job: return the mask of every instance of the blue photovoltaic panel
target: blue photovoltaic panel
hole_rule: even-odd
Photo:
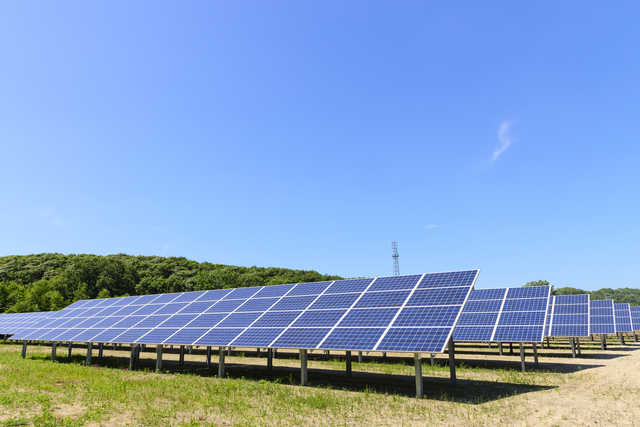
[[[497,323],[490,341],[531,342],[542,342],[544,336],[547,310],[549,301],[550,290],[550,286],[533,286],[531,287],[508,288],[505,297],[498,319]]]
[[[51,317],[35,324],[18,339],[44,339],[55,341],[122,342],[157,344],[267,347],[280,348],[335,349],[424,352],[443,352],[465,301],[478,275],[478,270],[466,271],[272,286],[80,301],[60,312],[56,318]]]
[[[547,311],[547,325],[545,335],[553,337],[589,337],[589,321],[590,323],[589,310],[590,303],[589,295],[585,294],[583,295],[573,295],[551,296],[549,302],[549,307]]]
[[[612,300],[590,300],[590,334],[616,334],[615,326],[615,322],[613,302]]]
[[[0,314],[0,334],[7,335],[13,335],[27,329],[35,329],[34,326],[40,323],[44,319],[50,318],[56,316],[58,312],[32,312],[28,313],[20,313]]]
[[[640,306],[631,306],[630,309],[631,316],[632,328],[635,331],[640,331]]]
[[[633,332],[631,321],[630,308],[630,304],[624,303],[626,304],[614,304],[614,308],[615,324],[616,332]]]
[[[501,309],[504,304],[505,297],[507,292],[506,288],[500,289],[491,289],[473,290],[464,306],[453,335],[453,339],[457,341],[475,341],[484,342],[491,341]]]

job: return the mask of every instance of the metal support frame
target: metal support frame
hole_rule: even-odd
[[[347,378],[351,378],[352,376],[352,362],[351,351],[346,351],[346,374]]]
[[[51,361],[54,362],[56,358],[57,342],[53,341],[52,344]]]
[[[274,351],[272,348],[268,348],[267,351],[267,367],[268,371],[272,371],[273,367],[273,361]]]
[[[600,334],[601,349],[604,350],[606,350],[606,342],[604,334]]]
[[[550,348],[550,337],[546,337],[547,347],[548,348]]]
[[[232,355],[232,348],[230,347],[228,347],[228,356],[231,357]]]
[[[102,359],[103,355],[103,347],[104,347],[103,343],[99,343],[99,353],[98,355],[99,359]]]
[[[522,372],[526,372],[525,356],[524,343],[520,341],[519,345],[521,361],[521,366]]]
[[[218,373],[218,377],[220,378],[224,378],[225,372],[225,354],[224,349],[223,347],[219,347],[219,352]]]
[[[72,350],[73,346],[71,341],[69,341],[68,344],[67,358],[71,358],[72,352]]]
[[[579,337],[575,337],[575,339],[577,350],[579,357],[581,354],[581,349],[579,339]]]
[[[87,352],[85,365],[87,366],[91,366],[92,356],[93,342],[88,342],[87,345]]]
[[[308,384],[307,361],[307,350],[305,349],[300,349],[299,355],[300,353],[301,371],[301,385],[303,386],[307,386]]]
[[[575,358],[576,358],[576,352],[575,345],[573,337],[569,337],[570,347],[571,345],[572,357]]]
[[[422,368],[421,353],[414,353],[415,374],[416,392],[416,397],[421,399],[424,395],[423,384]]]
[[[25,340],[23,340],[23,346],[22,353],[21,355],[23,359],[26,358],[27,346],[27,341]]]
[[[185,347],[186,346],[182,345],[180,347],[179,365],[179,366],[183,366],[184,364]]]
[[[450,374],[451,382],[453,387],[457,387],[456,371],[455,362],[455,347],[452,337],[449,341],[448,345],[449,355]]]
[[[383,363],[384,362],[386,363],[387,354],[386,352],[382,352]]]
[[[8,334],[3,334],[3,345],[6,345],[7,335]]]
[[[136,355],[136,348],[134,344],[131,344],[130,351],[130,357],[129,370],[133,371],[134,369],[135,371]]]
[[[363,363],[363,353],[362,351],[358,351],[358,363]]]
[[[435,355],[436,354],[432,353],[430,355],[430,362],[432,367],[435,366]]]
[[[637,342],[638,342],[638,337],[636,331],[633,332],[634,337],[634,341]]]
[[[162,370],[163,356],[163,345],[157,345],[156,348],[156,372],[160,372]]]
[[[211,364],[211,357],[212,351],[211,346],[207,346],[207,350],[206,361],[207,368],[210,368]]]
[[[502,342],[498,342],[499,355],[503,356],[503,349]]]
[[[510,349],[509,354],[513,354],[513,343],[511,342],[509,343]]]
[[[619,334],[621,345],[626,345],[624,338],[624,334],[623,332],[619,332]]]
[[[539,365],[538,354],[537,347],[537,343],[535,342],[534,341],[533,346],[534,362],[537,367]]]

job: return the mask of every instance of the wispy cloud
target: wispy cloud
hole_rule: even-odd
[[[426,226],[426,228],[431,229],[440,228],[440,226],[432,224],[430,224]]]
[[[516,120],[506,120],[508,121],[503,121],[498,130],[498,135],[500,143],[500,147],[494,151],[492,161],[494,161],[516,140],[509,134],[509,129]]]
[[[69,221],[63,220],[56,214],[57,208],[49,208],[44,210],[37,213],[39,217],[43,218],[49,223],[59,228],[63,228],[65,226],[69,224]]]

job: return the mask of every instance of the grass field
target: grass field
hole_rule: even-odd
[[[0,345],[0,426],[107,426],[222,425],[491,425],[640,425],[640,351],[640,345],[630,341],[626,347],[610,341],[608,351],[600,351],[598,343],[582,343],[582,357],[573,359],[566,341],[553,343],[552,348],[540,350],[540,365],[535,367],[528,356],[528,372],[521,373],[518,350],[514,345],[514,355],[499,356],[495,346],[459,344],[456,350],[458,387],[451,388],[447,355],[438,355],[436,367],[430,366],[428,356],[423,362],[425,399],[416,399],[413,360],[401,354],[389,354],[385,363],[376,357],[365,357],[364,363],[353,363],[354,378],[346,379],[344,359],[313,353],[309,360],[309,387],[299,387],[300,371],[296,354],[279,352],[272,372],[266,371],[266,357],[250,349],[227,358],[227,378],[218,379],[216,364],[207,369],[203,352],[187,355],[185,366],[178,366],[178,353],[165,352],[163,373],[155,373],[155,348],[143,353],[137,371],[128,371],[128,351],[106,351],[100,360],[94,347],[93,366],[85,366],[86,348],[75,348],[71,358],[66,358],[66,348],[60,348],[56,362],[50,362],[51,346],[29,346],[26,360],[20,357],[20,345]]]

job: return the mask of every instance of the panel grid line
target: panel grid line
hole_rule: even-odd
[[[423,274],[411,291],[400,308],[398,310],[388,325],[385,330],[376,343],[373,348],[374,352],[376,350],[382,341],[388,333],[390,329],[393,325],[403,309],[407,306],[406,305],[415,292],[418,287],[424,278],[426,274]]]
[[[328,337],[336,328],[339,323],[343,320],[358,302],[366,293],[366,292],[373,284],[377,280],[376,276],[362,292],[360,295],[352,304],[343,315],[335,324],[324,337],[314,349],[319,349],[322,344]]]

